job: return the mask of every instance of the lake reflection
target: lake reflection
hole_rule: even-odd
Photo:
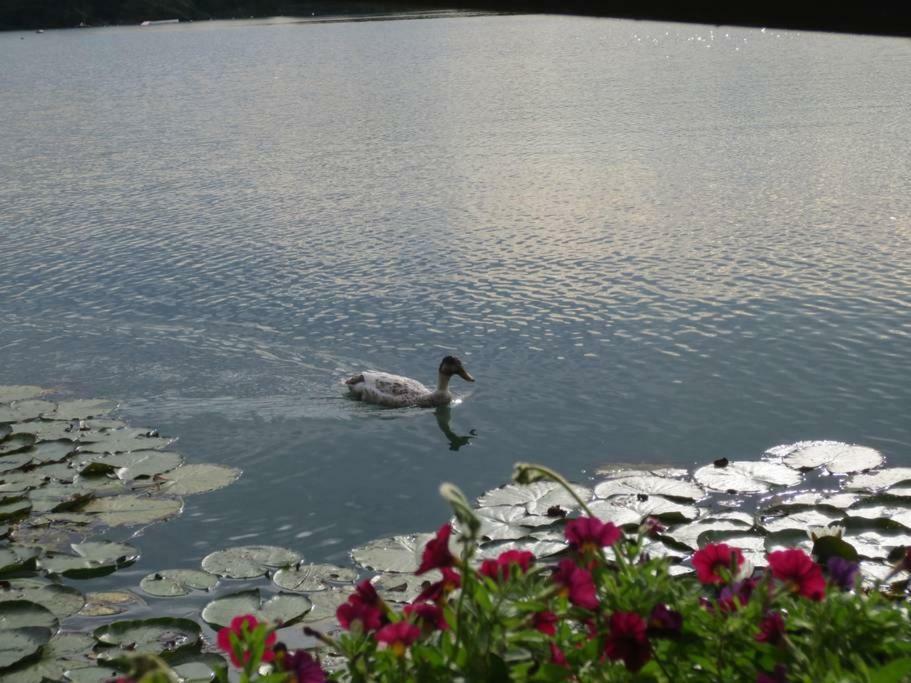
[[[754,458],[775,443],[827,438],[879,447],[893,463],[910,464],[911,336],[910,47],[908,40],[543,16],[507,16],[354,23],[235,22],[0,35],[0,224],[0,382],[51,385],[72,396],[118,398],[126,419],[180,436],[178,447],[191,462],[219,462],[244,468],[242,480],[225,490],[189,498],[182,518],[144,530],[142,571],[191,565],[220,545],[251,542],[292,546],[310,560],[343,560],[349,547],[382,535],[436,528],[447,515],[436,486],[450,479],[474,496],[507,480],[515,460],[541,461],[579,479],[601,463],[642,461],[689,466],[719,457]],[[442,355],[459,353],[478,380],[449,411],[380,410],[345,399],[339,379],[368,366],[431,381]]]

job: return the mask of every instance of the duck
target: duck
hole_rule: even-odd
[[[469,382],[476,381],[464,367],[461,360],[453,356],[445,356],[439,366],[437,388],[432,390],[417,380],[406,377],[378,371],[366,371],[348,378],[345,382],[351,395],[358,400],[388,407],[435,407],[449,405],[454,398],[449,390],[449,382],[454,374]]]

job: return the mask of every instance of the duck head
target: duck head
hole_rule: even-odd
[[[474,378],[469,374],[458,357],[450,356],[446,356],[442,361],[439,367],[439,373],[447,377],[451,377],[453,375],[457,375],[469,382],[475,382]]]

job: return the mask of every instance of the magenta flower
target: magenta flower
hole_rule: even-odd
[[[437,605],[431,602],[422,602],[404,606],[404,614],[412,618],[415,623],[422,627],[422,631],[426,633],[438,630],[448,630],[449,626],[446,620],[442,609]]]
[[[563,651],[555,644],[551,641],[549,645],[551,656],[550,662],[562,667],[569,668],[569,664]]]
[[[351,595],[347,602],[337,607],[336,617],[342,627],[347,630],[355,630],[359,629],[364,632],[378,630],[385,620],[382,610],[375,605],[368,604],[358,599],[356,595]]]
[[[533,628],[541,632],[552,636],[556,634],[556,624],[558,623],[559,619],[557,615],[548,611],[541,611],[533,614],[532,623]]]
[[[757,675],[756,683],[787,683],[786,668],[783,664],[777,664],[772,674],[761,672]]]
[[[442,579],[425,587],[413,602],[431,601],[439,604],[446,599],[451,592],[457,589],[461,586],[461,578],[459,574],[453,570],[448,568],[441,569]]]
[[[241,669],[250,660],[251,653],[248,647],[249,638],[252,633],[261,623],[252,615],[234,616],[229,626],[221,629],[217,635],[217,644],[219,648],[228,653],[233,665]],[[273,647],[276,641],[276,636],[275,632],[270,632],[265,638],[265,648],[261,657],[261,662],[270,662],[275,658]],[[238,644],[239,652],[235,650],[232,640],[232,635]]]
[[[581,517],[567,521],[564,533],[572,549],[581,554],[597,552],[600,548],[612,545],[621,539],[622,533],[612,522],[605,523],[595,517]]]
[[[510,550],[502,553],[495,559],[488,559],[483,561],[479,571],[482,576],[486,576],[498,582],[507,581],[513,576],[513,567],[517,568],[522,574],[526,573],[535,560],[534,554],[528,551]]]
[[[381,599],[376,591],[374,586],[369,579],[364,579],[356,585],[355,594],[348,599],[356,598],[361,602],[368,605],[380,606]]]
[[[455,559],[449,548],[449,540],[451,533],[451,528],[448,522],[437,531],[436,537],[427,542],[422,555],[422,560],[416,574],[419,575],[431,570],[451,567],[454,563]]]
[[[553,575],[553,579],[560,587],[559,593],[567,597],[573,604],[586,609],[593,610],[598,607],[598,601],[595,586],[590,572],[577,566],[572,559],[564,559],[559,564]]]
[[[680,634],[682,627],[683,617],[681,613],[670,609],[664,604],[657,604],[653,609],[648,619],[647,630],[647,635],[651,637],[672,637]]]
[[[383,627],[377,632],[375,637],[378,642],[386,645],[395,655],[400,657],[404,656],[408,648],[420,637],[421,633],[420,629],[414,625],[404,621],[402,622],[390,623]]]
[[[786,633],[784,618],[780,612],[770,610],[760,622],[759,627],[761,632],[754,637],[757,642],[764,642],[773,645],[779,645],[783,643]]]
[[[640,526],[640,533],[650,537],[655,537],[666,531],[666,527],[655,517],[647,517]]]
[[[609,632],[605,642],[605,654],[613,661],[622,660],[628,670],[635,672],[642,668],[651,656],[651,649],[647,634],[647,625],[644,619],[636,613],[628,612],[617,612],[611,615],[609,622]]]
[[[697,573],[698,580],[704,584],[720,584],[726,581],[718,572],[724,568],[734,574],[739,566],[743,564],[744,559],[740,549],[730,547],[722,543],[718,544],[708,544],[695,552],[692,558],[692,563]]]
[[[820,566],[814,562],[802,549],[788,549],[773,552],[768,555],[769,566],[774,577],[784,583],[790,591],[796,593],[813,600],[819,601],[824,598],[826,584]]]
[[[721,590],[718,601],[718,605],[722,612],[733,612],[747,605],[758,582],[753,579],[745,579],[729,586],[725,586]]]
[[[308,652],[302,649],[298,649],[293,653],[285,656],[282,662],[282,670],[293,674],[293,683],[327,683],[326,674],[316,659]]]

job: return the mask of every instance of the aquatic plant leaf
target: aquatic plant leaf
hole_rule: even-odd
[[[35,549],[12,546],[0,548],[0,576],[28,569],[34,568],[38,553]]]
[[[181,683],[206,683],[215,680],[216,671],[226,669],[227,665],[226,660],[219,655],[209,652],[194,653],[190,652],[168,656],[168,664],[180,679]]]
[[[5,437],[0,443],[0,455],[4,456],[3,460],[7,460],[5,456],[30,449],[36,442],[34,435],[22,433],[18,433]],[[0,466],[0,470],[8,468]]]
[[[437,569],[418,576],[400,573],[380,574],[372,578],[371,582],[381,597],[388,602],[405,603],[413,601],[422,591],[427,586],[441,579],[441,574]],[[318,594],[314,594],[311,598],[315,600]]]
[[[25,659],[33,656],[50,640],[52,633],[49,629],[40,627],[27,627],[7,630],[0,629],[0,669],[12,666]]]
[[[49,391],[38,386],[24,385],[0,385],[0,403],[7,403],[35,398],[48,392]]]
[[[828,507],[840,509],[846,509],[860,500],[860,495],[849,493],[832,493],[804,492],[788,497],[787,493],[774,498],[766,503],[765,510],[770,511],[784,510],[792,508],[817,507]]]
[[[488,540],[505,540],[522,538],[530,535],[535,527],[554,523],[559,518],[553,518],[536,515],[529,515],[524,506],[498,505],[500,506],[483,507],[474,511],[481,523],[480,536]]]
[[[146,607],[145,601],[138,595],[130,591],[103,591],[86,593],[85,597],[86,603],[79,613],[80,617],[104,617],[127,613],[132,610]]]
[[[418,569],[423,548],[429,540],[433,538],[433,534],[413,534],[373,540],[351,551],[352,560],[360,566],[380,572],[392,572],[413,573]]]
[[[59,620],[50,610],[39,604],[26,600],[0,601],[0,633],[15,629],[35,627],[45,628],[54,633],[59,625]],[[4,638],[0,634],[0,642]]]
[[[15,423],[30,420],[41,417],[45,413],[52,413],[56,405],[52,402],[41,400],[22,400],[0,404],[0,422]]]
[[[158,617],[148,619],[119,621],[99,627],[93,633],[94,638],[102,645],[110,647],[98,651],[99,657],[110,659],[126,653],[146,653],[159,654],[176,652],[185,649],[198,647],[201,639],[201,628],[196,622],[188,619],[168,617]]]
[[[479,546],[476,557],[480,559],[494,559],[503,552],[510,550],[532,551],[536,558],[546,558],[567,550],[568,544],[564,541],[559,540],[559,535],[547,538],[537,538],[532,536],[527,538],[489,543]]]
[[[649,474],[615,478],[604,481],[595,486],[594,495],[598,498],[610,498],[614,496],[657,495],[673,499],[696,500],[705,497],[705,491],[699,486],[689,481],[687,481]]]
[[[31,505],[33,515],[55,512],[62,512],[74,509],[86,503],[96,495],[91,491],[84,490],[70,486],[48,484],[47,486],[29,491],[28,498]]]
[[[308,597],[300,594],[280,593],[267,598],[257,588],[224,596],[209,603],[202,611],[202,619],[213,627],[226,627],[236,615],[251,614],[258,619],[289,626],[303,618],[312,608],[312,602]]]
[[[717,491],[740,493],[765,493],[775,486],[795,486],[801,482],[801,474],[793,469],[781,464],[767,462],[733,461],[722,467],[710,465],[695,470],[694,479],[705,487]]]
[[[355,581],[358,575],[356,571],[350,568],[345,568],[330,564],[299,564],[292,567],[281,569],[274,574],[271,580],[282,589],[299,592],[318,591],[327,589],[330,583],[351,583]]]
[[[877,560],[886,560],[893,548],[911,546],[911,534],[905,533],[893,534],[889,532],[874,530],[867,530],[857,533],[850,530],[843,535],[843,540],[853,546],[862,558]]]
[[[716,534],[723,533],[732,534],[745,534],[752,526],[735,520],[710,518],[701,520],[676,528],[664,535],[681,544],[694,550],[700,547],[700,537],[709,532]]]
[[[217,576],[238,579],[262,576],[273,570],[290,566],[301,561],[301,556],[297,553],[280,547],[272,546],[258,545],[236,547],[211,553],[202,560],[202,568],[206,571]]]
[[[112,454],[86,454],[79,464],[80,472],[83,476],[112,473],[122,480],[131,480],[139,478],[150,478],[177,468],[182,464],[183,458],[180,454],[168,451],[148,450],[138,450],[129,452]]]
[[[911,467],[897,467],[893,468],[889,468],[865,474],[857,474],[850,478],[845,484],[845,488],[851,490],[864,490],[873,491],[895,487],[896,484],[911,482]]]
[[[887,522],[882,526],[890,526],[899,525],[907,529],[911,529],[911,509],[906,507],[879,505],[872,505],[848,509],[845,512],[848,520],[855,520],[878,521]]]
[[[66,439],[59,439],[55,440],[46,440],[39,442],[31,449],[26,451],[35,461],[45,463],[51,463],[63,461],[69,456],[76,452],[78,444],[72,440]]]
[[[107,683],[121,676],[122,672],[114,668],[103,666],[91,666],[87,667],[74,667],[65,670],[66,681],[70,683]]]
[[[618,495],[606,500],[597,500],[590,503],[589,507],[594,515],[604,521],[610,521],[619,526],[639,524],[648,517],[653,517],[667,523],[675,523],[692,521],[700,516],[700,511],[696,506],[679,503],[658,495],[651,495],[645,496],[641,495]]]
[[[142,450],[157,450],[165,447],[172,443],[175,439],[156,436],[147,436],[148,430],[124,428],[120,429],[82,432],[80,446],[81,453],[115,453]]]
[[[805,532],[815,527],[825,527],[843,522],[845,515],[838,513],[828,513],[812,509],[799,511],[783,516],[764,519],[762,524],[769,533],[778,533],[790,530],[795,531]]]
[[[551,508],[558,507],[568,512],[579,508],[578,504],[572,496],[556,482],[548,481],[540,481],[527,485],[509,484],[487,492],[478,499],[478,503],[481,508],[499,506],[523,506],[528,514],[546,516]],[[573,485],[573,489],[582,500],[587,502],[592,496],[592,491],[588,487]]]
[[[25,467],[33,462],[32,457],[26,452],[20,452],[0,457],[0,475],[4,482],[15,481],[6,473]]]
[[[139,553],[133,546],[106,541],[90,541],[71,545],[76,555],[49,552],[44,557],[40,558],[38,563],[41,568],[52,574],[59,574],[72,578],[88,578],[109,574],[117,569],[131,564],[139,557]]]
[[[793,468],[807,470],[823,466],[832,474],[845,474],[859,472],[880,466],[884,461],[883,455],[876,449],[832,441],[808,441],[770,449],[767,454],[781,456],[781,463]]]
[[[0,423],[0,442],[7,438],[13,432],[11,423]]]
[[[81,592],[74,588],[41,579],[31,578],[17,578],[4,581],[0,589],[0,601],[23,600],[40,605],[53,613],[58,620],[62,620],[77,613],[85,605],[85,599]]]
[[[310,624],[321,621],[330,619],[334,621],[337,608],[346,601],[350,593],[349,591],[332,588],[331,589],[312,593],[307,596],[312,603],[312,609],[303,617],[302,622]]]
[[[82,508],[82,512],[96,515],[99,522],[109,527],[122,526],[131,526],[159,521],[178,514],[182,508],[182,500],[178,498],[154,498],[142,495],[126,494],[92,499]]]
[[[5,521],[17,519],[28,514],[32,506],[30,501],[26,499],[12,502],[4,504],[0,504],[0,521]]]
[[[92,662],[88,655],[95,642],[91,635],[75,632],[56,634],[42,649],[40,658],[33,661],[22,662],[0,673],[0,683],[46,683],[46,681],[59,681],[64,680],[65,671],[72,668],[89,666]]]
[[[189,495],[213,491],[229,485],[238,479],[242,471],[236,468],[212,464],[200,463],[181,466],[168,472],[157,479],[161,484],[161,491],[174,495]]]
[[[108,400],[98,399],[74,399],[76,400],[59,401],[51,412],[44,415],[45,419],[66,420],[82,420],[103,415],[109,413],[117,407],[116,402]]]
[[[174,597],[187,595],[194,591],[209,591],[217,585],[219,579],[212,574],[198,570],[171,569],[173,570],[164,570],[147,575],[140,582],[140,588],[147,593],[159,597]]]
[[[27,422],[19,422],[12,424],[12,429],[13,433],[27,433],[35,436],[38,441],[66,439],[73,440],[78,440],[80,436],[78,428],[74,429],[70,423],[62,421],[42,420],[34,420]]]

